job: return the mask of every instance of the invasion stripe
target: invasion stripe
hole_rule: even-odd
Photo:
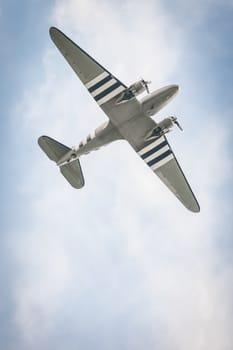
[[[106,83],[113,78],[111,77],[113,76],[109,75],[97,83],[92,86],[88,89],[90,93],[91,93]]]
[[[116,80],[114,79],[112,79],[106,83],[91,93],[93,97],[97,96],[99,94],[104,91],[109,87],[116,83]]]
[[[156,158],[165,152],[169,150],[169,146],[167,145],[166,145],[160,149],[156,152],[150,155],[148,158],[144,159],[144,160],[148,165],[148,163]]]
[[[125,87],[122,85],[119,86],[119,87],[114,90],[109,94],[98,101],[97,102],[99,105],[103,105],[101,104],[105,103],[125,90]]]
[[[110,93],[118,87],[121,86],[120,82],[116,82],[116,83],[105,90],[96,96],[95,95],[95,100],[97,101],[101,99]]]
[[[144,159],[155,153],[162,148],[168,144],[166,143],[168,142],[164,141],[163,142],[153,148],[142,155],[141,154],[142,159]]]
[[[153,142],[148,145],[139,151],[138,154],[141,156],[146,152],[150,150],[158,145],[164,141],[165,141],[165,139],[162,135],[161,137],[157,139]]]
[[[172,152],[170,149],[168,150],[159,156],[152,160],[147,163],[150,167],[151,166],[157,163],[161,160],[165,158],[169,155],[173,153]]]
[[[88,89],[103,79],[107,76],[109,75],[109,73],[105,71],[90,81],[86,84],[85,85],[87,89]]]
[[[154,171],[170,161],[170,160],[174,159],[174,157],[172,153],[170,155],[158,162],[151,166],[151,169]]]

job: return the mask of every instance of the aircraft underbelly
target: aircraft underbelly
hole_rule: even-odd
[[[178,92],[178,87],[175,85],[171,85],[164,88],[158,90],[146,96],[140,101],[134,98],[127,102],[118,105],[115,100],[109,101],[106,105],[102,106],[103,111],[107,114],[112,123],[120,133],[134,148],[141,144],[142,139],[157,125],[150,117],[156,113],[168,103],[174,96]]]
[[[109,101],[105,104],[101,106],[101,107],[103,111],[108,117],[111,121],[114,126],[118,126],[125,122],[129,120],[141,112],[141,105],[139,101],[135,98],[134,98],[129,101],[125,103],[119,104],[116,103],[117,99],[113,99]]]
[[[142,106],[140,102],[135,98],[128,103],[124,103],[116,106],[116,105],[112,100],[102,108],[109,118],[114,126],[122,136],[122,138],[126,139],[132,146],[132,147],[137,149],[141,144],[142,141],[148,133],[150,131],[155,128],[156,124],[151,118],[145,115],[142,111]]]
[[[150,118],[149,117],[145,117],[139,114],[130,120],[126,122],[121,124],[118,128],[119,132],[130,144],[134,149],[137,149],[141,144],[145,137],[156,125],[154,121]]]

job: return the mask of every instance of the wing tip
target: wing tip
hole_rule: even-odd
[[[52,25],[49,29],[49,33],[52,40],[53,40],[56,34],[61,32],[59,29],[53,26]]]
[[[41,135],[43,136],[40,136],[37,140],[38,143],[41,148],[41,144],[49,137],[45,135]]]
[[[196,200],[195,203],[188,207],[187,208],[191,211],[195,213],[199,213],[200,211],[200,206],[198,202]]]
[[[66,35],[59,29],[53,26],[52,25],[49,29],[49,33],[50,37],[52,40],[53,41],[55,41],[57,37],[61,36],[65,36],[66,38]]]

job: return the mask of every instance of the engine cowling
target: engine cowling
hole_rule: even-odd
[[[130,91],[136,96],[140,94],[144,91],[146,90],[146,88],[145,84],[143,80],[140,80],[132,84],[129,88]]]
[[[151,81],[146,81],[143,79],[140,80],[134,83],[122,93],[120,97],[117,99],[116,104],[119,104],[124,103],[128,101],[138,95],[145,91],[149,94],[149,90],[148,85],[149,83],[150,85]]]
[[[166,118],[160,122],[158,123],[158,127],[162,129],[163,131],[167,130],[168,131],[173,128],[174,124],[173,118],[171,117],[167,117],[169,118]]]
[[[154,129],[147,135],[145,139],[148,140],[156,138],[168,132],[173,128],[176,121],[176,118],[173,117],[169,117],[162,120],[162,121],[158,123]]]

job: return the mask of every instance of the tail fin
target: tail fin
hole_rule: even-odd
[[[38,139],[38,143],[41,148],[51,160],[56,162],[56,163],[67,153],[72,149],[68,147],[51,138],[47,136],[42,136]],[[80,164],[79,159],[77,159],[65,164],[64,164],[60,166],[60,171],[62,174],[73,187],[78,189],[84,186],[84,179],[81,168]]]

